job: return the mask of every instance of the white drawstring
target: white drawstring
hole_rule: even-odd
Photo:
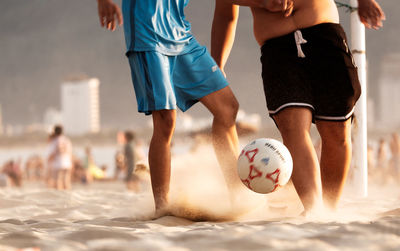
[[[306,57],[302,50],[301,45],[302,44],[306,43],[308,42],[304,39],[300,30],[296,30],[294,34],[297,48],[298,53],[298,57],[304,58]]]

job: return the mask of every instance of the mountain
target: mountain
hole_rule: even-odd
[[[125,47],[122,28],[110,33],[99,26],[97,14],[97,4],[95,0],[1,0],[0,7],[0,98],[3,114],[3,123],[8,124],[25,124],[42,121],[44,110],[49,107],[60,108],[60,85],[65,79],[82,74],[100,79],[101,119],[103,126],[124,128],[135,125],[143,125],[147,120],[144,115],[138,114],[127,60],[124,54]],[[265,104],[261,84],[259,56],[259,48],[253,37],[252,28],[252,18],[249,9],[242,6],[235,44],[226,69],[229,81],[243,109],[250,113],[259,113],[267,120]],[[399,44],[400,40],[398,29],[400,8],[396,0],[380,0],[381,4],[386,13],[387,19],[384,28],[378,31],[367,31],[367,54],[368,58],[370,95],[374,97],[379,92],[378,83],[381,64],[385,55],[400,52]],[[199,42],[209,47],[211,23],[213,15],[214,0],[191,0],[185,14],[192,23],[193,32]],[[207,111],[201,106],[197,105],[188,113],[195,116],[207,116]],[[341,20],[345,29],[349,35],[349,14],[341,10]]]

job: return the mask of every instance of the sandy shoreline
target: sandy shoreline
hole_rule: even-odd
[[[152,212],[153,202],[149,191],[138,194],[126,190],[121,182],[108,182],[106,183],[95,183],[88,187],[79,186],[69,191],[57,191],[48,189],[36,184],[27,184],[24,188],[18,189],[9,188],[0,190],[0,250],[12,250],[35,247],[41,250],[264,250],[268,249],[279,250],[395,250],[400,247],[400,210],[399,189],[391,187],[373,187],[368,198],[356,199],[345,196],[341,204],[341,209],[336,214],[307,219],[299,217],[290,217],[288,213],[283,213],[280,218],[264,214],[253,215],[237,220],[222,222],[196,222],[184,218],[168,216],[155,220],[145,220]],[[269,198],[270,205],[285,204],[285,199]]]
[[[203,147],[192,153],[173,156],[170,198],[181,217],[166,216],[156,220],[151,220],[154,206],[149,183],[143,182],[141,193],[136,194],[126,189],[125,184],[121,181],[96,182],[87,186],[75,184],[71,191],[58,191],[46,188],[41,183],[27,182],[20,188],[0,188],[0,250],[17,250],[23,248],[37,248],[36,250],[266,250],[397,250],[400,246],[400,186],[396,184],[384,186],[370,184],[368,198],[358,198],[354,196],[350,185],[346,186],[345,193],[340,203],[338,213],[327,213],[307,218],[298,216],[302,209],[298,198],[292,186],[288,185],[274,193],[267,195],[258,195],[246,189],[240,196],[240,200],[248,211],[246,214],[230,215],[227,192],[223,184],[223,179],[211,147]],[[199,218],[207,221],[196,222]]]

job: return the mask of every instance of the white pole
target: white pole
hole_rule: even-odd
[[[361,197],[366,197],[368,194],[368,177],[367,154],[367,101],[366,66],[366,56],[365,52],[366,48],[365,43],[365,27],[360,21],[357,11],[352,11],[351,16],[351,46],[355,62],[358,68],[358,74],[361,86],[362,94],[356,105],[355,112],[357,123],[357,127],[355,130],[353,146],[353,174],[356,194]],[[358,6],[357,0],[350,0],[350,4],[353,8]]]

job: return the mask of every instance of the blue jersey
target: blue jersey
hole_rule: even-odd
[[[190,0],[123,0],[122,7],[124,23],[124,28],[127,51],[156,51],[168,55],[177,55],[191,50],[195,39],[192,36],[190,23],[185,18],[184,9]]]

